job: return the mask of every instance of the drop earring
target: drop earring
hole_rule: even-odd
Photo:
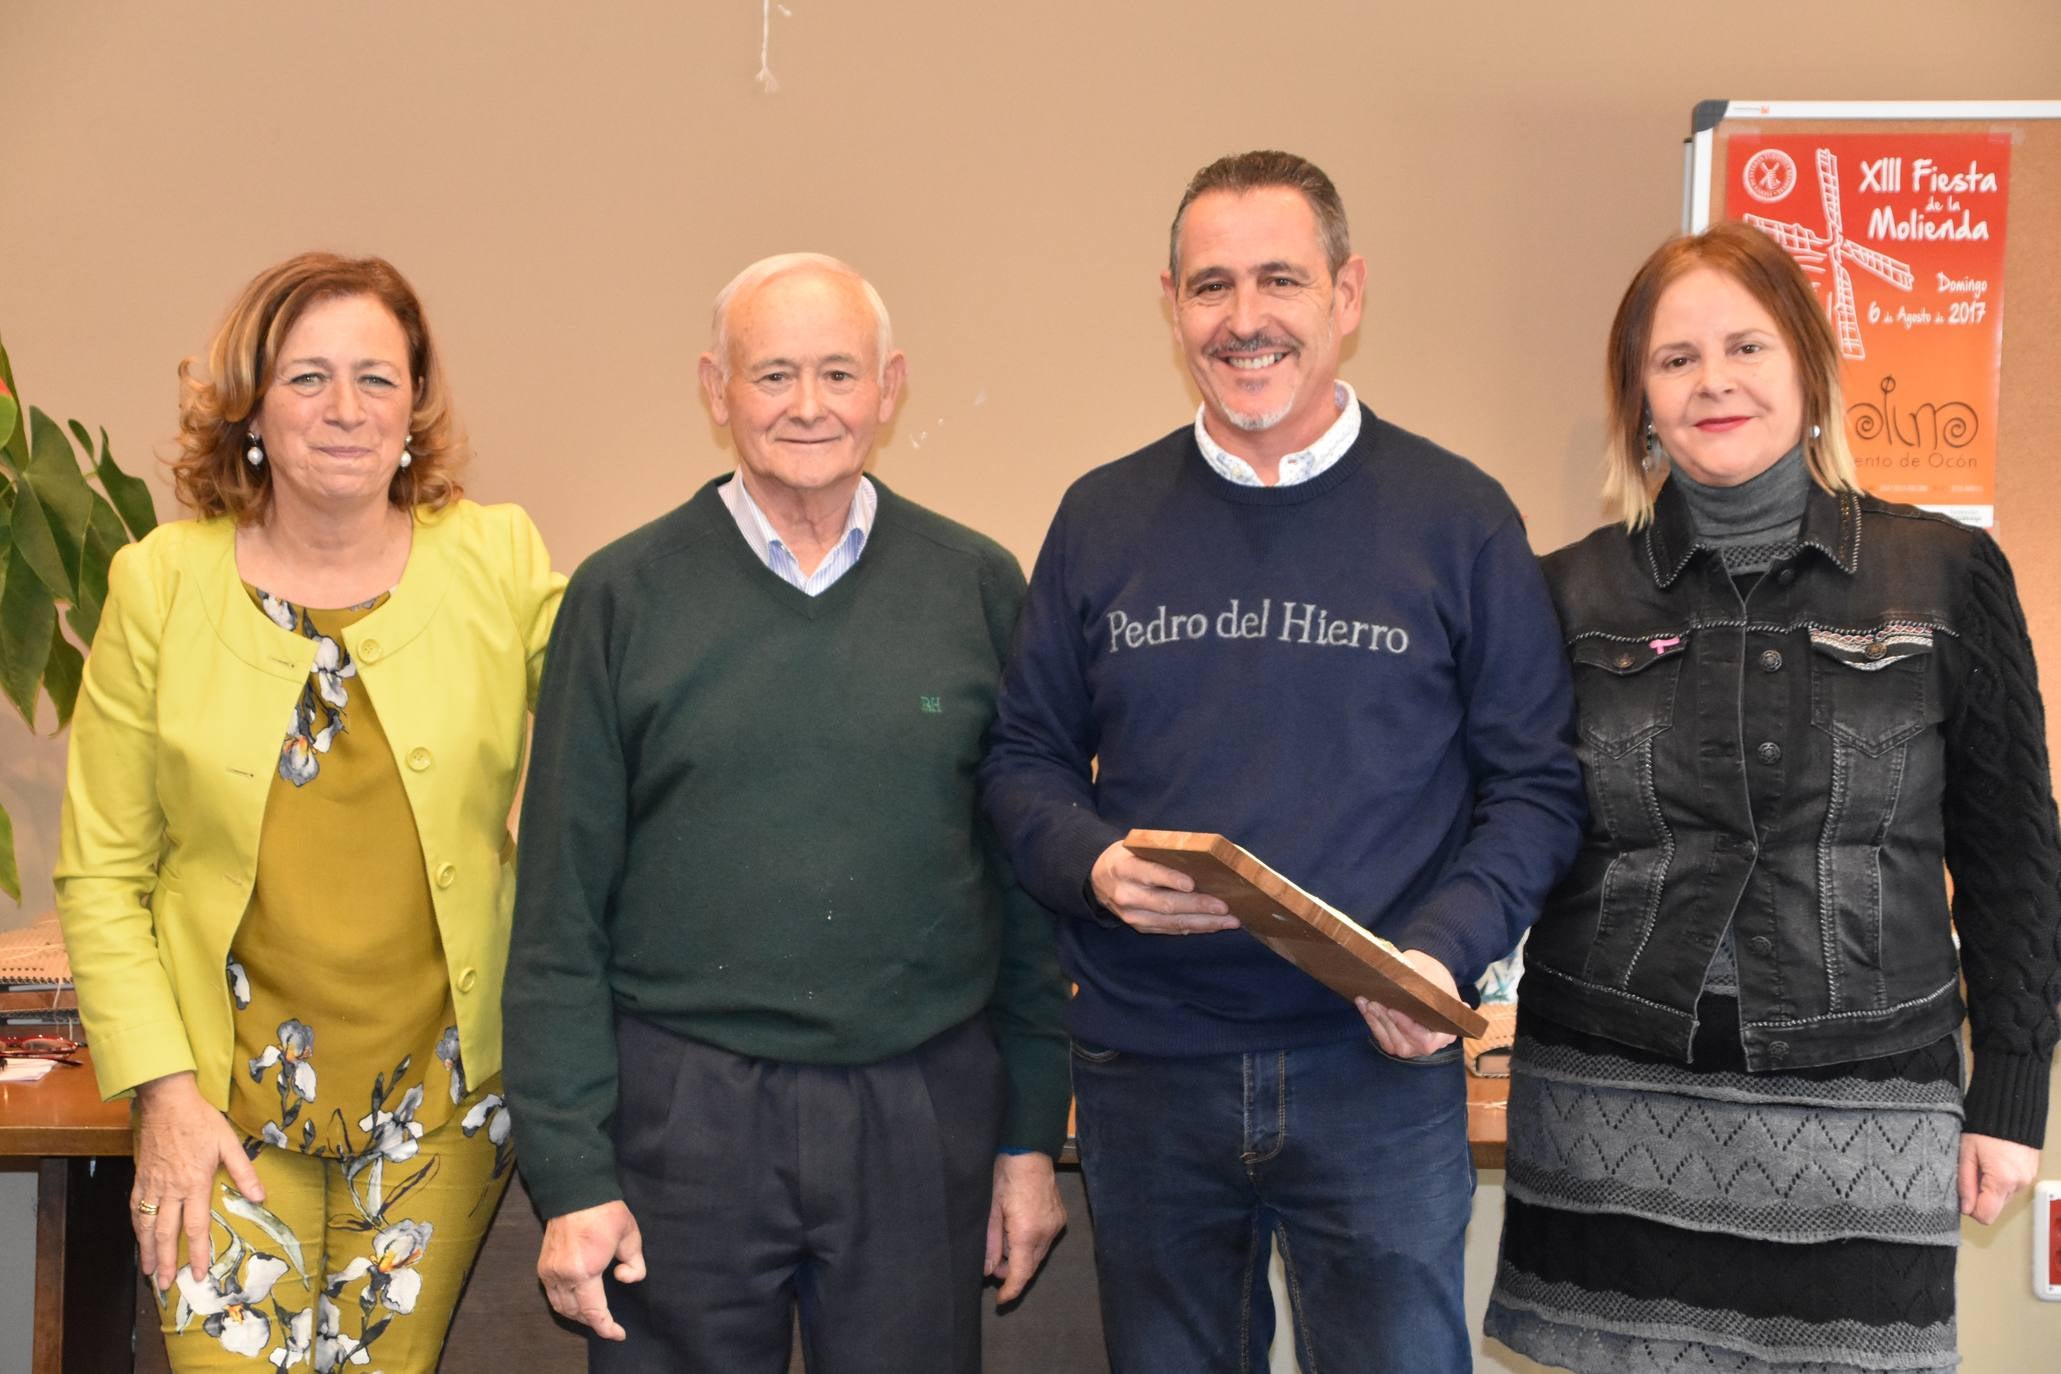
[[[1822,437],[1822,430],[1820,426],[1814,423],[1809,428],[1809,439],[1816,440]]]
[[[412,435],[406,435],[404,439],[404,446],[399,462],[399,468],[404,471],[410,468],[413,456],[411,451]]]
[[[248,444],[244,455],[247,463],[254,469],[261,468],[267,459],[259,437],[254,431],[247,434]]]
[[[1645,423],[1644,430],[1645,450],[1641,459],[1641,469],[1651,472],[1657,465],[1657,437],[1650,420]]]

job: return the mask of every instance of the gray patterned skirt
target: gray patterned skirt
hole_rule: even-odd
[[[1881,1059],[1775,1074],[1747,1074],[1739,1047],[1736,1001],[1706,996],[1690,1066],[1520,1014],[1513,1063],[1504,1231],[1485,1333],[1541,1363],[1582,1371],[1724,1371],[1728,1374],[1850,1374],[1856,1371],[1946,1371],[1957,1366],[1953,1268],[1960,1234],[1957,1189],[1961,1102],[1958,1037]]]

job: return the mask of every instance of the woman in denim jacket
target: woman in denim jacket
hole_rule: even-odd
[[[2037,1170],[2061,991],[2061,854],[2032,649],[2007,562],[1987,533],[1859,493],[1844,440],[1837,345],[1813,290],[1783,250],[1755,228],[1733,223],[1663,245],[1640,269],[1619,307],[1607,354],[1614,455],[1605,495],[1620,519],[1545,560],[1574,668],[1591,815],[1582,853],[1529,937],[1513,1074],[1505,1228],[1487,1332],[1538,1360],[1580,1370],[1945,1370],[1955,1366],[1954,1265],[1962,1214],[1987,1224]],[[1963,1093],[1964,979],[1974,1068]]]

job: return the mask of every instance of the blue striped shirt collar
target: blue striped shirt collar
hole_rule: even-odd
[[[745,540],[759,561],[784,581],[811,596],[820,595],[856,565],[870,536],[878,505],[877,490],[867,477],[861,475],[851,503],[843,533],[811,574],[803,574],[797,560],[751,496],[739,470],[716,489]]]

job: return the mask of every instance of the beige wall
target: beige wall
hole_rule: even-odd
[[[1369,319],[1346,372],[1376,409],[1476,459],[1510,487],[1543,550],[1594,524],[1600,342],[1617,293],[1637,258],[1678,223],[1680,139],[1697,98],[2026,98],[2056,95],[2061,9],[2048,0],[1812,6],[1756,0],[1696,8],[1575,0],[1553,5],[1054,0],[1006,8],[973,0],[791,1],[771,12],[775,95],[761,93],[759,0],[548,5],[532,0],[285,7],[269,3],[0,3],[0,325],[28,401],[108,427],[133,469],[171,433],[174,363],[200,347],[231,292],[265,262],[312,245],[390,255],[427,295],[479,451],[473,493],[529,506],[564,567],[725,466],[691,386],[709,296],[740,264],[764,253],[808,246],[852,258],[884,291],[913,367],[909,402],[877,464],[897,488],[999,537],[1028,563],[1064,485],[1079,472],[1177,424],[1194,404],[1169,342],[1155,284],[1169,211],[1187,172],[1221,151],[1274,143],[1314,156],[1340,183],[1371,266]],[[2025,1299],[2026,1240],[2006,1229],[1969,1250],[1966,1275],[2003,1296],[1969,1301],[1971,1370],[2031,1369],[2061,1345],[2061,1311]],[[46,907],[62,753],[0,718],[0,799],[16,819],[29,895],[0,929]],[[2006,333],[2061,325],[2012,317]]]

